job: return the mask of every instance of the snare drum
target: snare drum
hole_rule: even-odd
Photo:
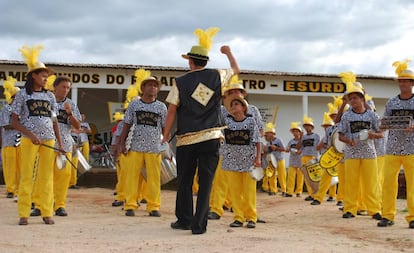
[[[322,178],[323,170],[316,159],[312,159],[307,163],[303,166],[301,168],[302,171],[305,179],[315,193],[317,192],[319,186],[319,182]]]
[[[268,164],[269,165],[273,167],[275,170],[277,167],[277,161],[276,156],[272,153],[268,153],[266,157]]]
[[[329,169],[334,167],[342,160],[344,156],[343,151],[345,147],[345,143],[339,140],[339,134],[338,129],[335,129],[332,134],[331,137],[331,146],[321,155],[320,160],[319,162],[321,167],[325,169]]]

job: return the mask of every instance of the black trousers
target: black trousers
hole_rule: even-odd
[[[207,216],[209,209],[209,201],[212,183],[219,158],[219,140],[217,139],[207,141],[190,145],[177,147],[176,153],[177,171],[178,187],[176,199],[176,208],[175,213],[179,223],[185,226],[191,226],[192,232],[205,232],[207,227]],[[196,210],[194,216],[192,189],[193,180],[197,168],[198,168],[199,182],[199,188],[196,205]]]

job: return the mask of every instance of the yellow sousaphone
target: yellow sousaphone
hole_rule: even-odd
[[[344,153],[345,143],[339,140],[339,134],[338,129],[335,129],[332,134],[330,140],[331,144],[329,148],[321,155],[319,162],[320,166],[324,169],[326,169],[328,174],[332,176],[337,176],[337,172],[335,166],[343,159],[344,155]]]

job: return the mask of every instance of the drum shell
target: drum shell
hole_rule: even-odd
[[[82,174],[85,173],[91,169],[91,166],[80,151],[78,148],[76,151],[76,155],[78,158],[78,165],[77,167],[78,173]]]
[[[331,146],[321,155],[319,163],[322,168],[327,169],[334,167],[343,159],[344,155],[343,153],[338,152],[334,146]]]
[[[276,156],[272,153],[268,153],[266,157],[267,161],[269,166],[272,166],[275,170],[277,167],[277,161]]]
[[[249,170],[249,174],[251,178],[257,181],[260,181],[264,176],[264,171],[262,167],[257,167],[251,166]]]
[[[302,165],[301,169],[304,175],[304,179],[307,181],[308,185],[312,188],[313,192],[317,192],[319,186],[319,182],[322,176],[323,172],[323,170],[316,159],[312,159],[307,163],[303,166]]]

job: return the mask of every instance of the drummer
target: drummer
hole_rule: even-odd
[[[347,86],[347,91],[345,94],[347,100],[352,109],[345,112],[342,116],[341,121],[338,127],[339,135],[339,140],[347,144],[344,151],[345,167],[345,189],[343,218],[353,218],[357,213],[358,206],[357,206],[359,191],[361,187],[365,195],[368,214],[374,219],[380,220],[381,218],[377,187],[378,181],[376,154],[374,143],[371,139],[382,138],[382,134],[379,130],[379,116],[371,110],[367,110],[365,106],[365,93],[360,83],[355,84],[355,75],[351,72],[339,74],[343,81]],[[368,130],[368,140],[361,140],[359,135],[361,130]]]
[[[325,168],[324,168],[321,180],[320,179],[318,190],[314,196],[314,200],[311,203],[311,205],[319,205],[321,204],[326,193],[329,189],[329,197],[327,201],[334,201],[336,196],[336,184],[331,186],[332,177]],[[321,126],[325,129],[325,135],[319,145],[321,153],[325,152],[327,148],[328,148],[332,145],[331,141],[331,137],[334,129],[334,122],[331,118],[329,112],[324,112],[324,118],[323,122]]]
[[[290,153],[289,160],[289,164],[287,178],[287,191],[284,197],[292,197],[295,192],[297,197],[300,197],[303,191],[304,177],[303,173],[301,171],[301,155],[298,149],[298,143],[300,142],[300,138],[302,131],[300,126],[300,122],[291,122],[291,126],[290,131],[294,137],[287,143],[287,149]],[[296,189],[294,188],[296,184]]]
[[[265,137],[267,144],[264,148],[264,154],[272,156],[275,158],[274,161],[271,159],[267,161],[268,165],[266,169],[270,168],[273,172],[271,176],[266,175],[263,179],[262,189],[268,191],[269,195],[276,195],[277,190],[277,181],[278,179],[282,196],[285,196],[286,192],[286,170],[284,157],[282,152],[285,152],[285,148],[281,139],[276,137],[276,133],[274,123],[268,122],[265,129]],[[277,173],[277,178],[275,177]]]
[[[222,158],[222,166],[229,188],[230,198],[232,205],[234,216],[234,220],[229,227],[242,227],[244,221],[247,221],[247,228],[255,228],[257,220],[256,199],[256,181],[249,175],[248,171],[252,166],[261,167],[260,141],[259,130],[255,120],[251,115],[247,113],[248,109],[248,103],[243,97],[237,96],[228,96],[224,101],[225,106],[230,114],[225,117],[224,120],[228,128],[224,130],[225,140],[220,151]]]
[[[320,136],[316,133],[314,133],[314,126],[313,119],[305,115],[303,118],[303,127],[307,133],[301,136],[301,140],[298,144],[298,148],[302,154],[301,163],[302,161],[302,166],[306,165],[310,161],[318,158],[318,152],[317,147],[320,142]],[[314,193],[309,183],[305,180],[306,187],[309,195],[305,199],[305,201],[312,201]]]
[[[129,104],[124,116],[124,124],[120,138],[119,147],[119,152],[126,155],[126,185],[125,195],[126,201],[124,206],[125,216],[135,216],[135,211],[138,207],[137,200],[137,187],[141,170],[145,165],[147,177],[147,187],[146,198],[147,202],[146,209],[150,216],[157,217],[161,216],[159,211],[161,199],[160,198],[161,189],[160,182],[161,164],[160,143],[162,131],[164,127],[167,110],[166,105],[156,99],[162,83],[153,77],[149,76],[137,81],[140,85],[141,98],[133,99]],[[126,145],[126,140],[132,125],[134,128],[131,140],[130,150],[128,151]]]

